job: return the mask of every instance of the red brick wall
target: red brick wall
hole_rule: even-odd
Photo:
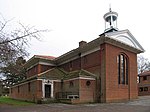
[[[41,73],[50,69],[54,67],[47,65],[39,65],[41,66],[40,73]]]
[[[100,93],[101,95],[100,91],[101,87],[99,86],[101,85],[100,83],[101,79],[100,78],[101,73],[100,75],[101,68],[100,70],[101,65],[100,67],[101,62],[100,55],[101,55],[100,53],[101,51],[99,50],[97,51],[92,53],[82,57],[83,58],[80,58],[76,59],[71,62],[72,66],[72,69],[70,69],[70,62],[67,63],[60,66],[61,67],[67,71],[71,71],[78,70],[81,68],[86,70],[96,75],[97,75],[97,79],[95,87],[96,89],[96,93],[95,97],[97,97],[96,99],[99,103],[101,99],[100,98]],[[103,84],[102,91],[104,91],[104,86]],[[102,81],[104,81],[104,77],[103,79]]]
[[[95,102],[96,98],[96,89],[95,91],[96,84],[95,80],[90,80],[80,79],[79,82],[79,90],[80,102]],[[90,85],[88,86],[86,85],[87,81],[90,81]]]
[[[96,75],[97,75],[97,79],[95,87],[96,89],[96,93],[95,97],[97,97],[96,99],[97,101],[101,100],[100,97],[100,93],[101,95],[100,91],[101,87],[100,86],[100,79],[101,81],[100,77],[101,74],[100,73],[101,70],[100,69],[101,65],[100,67],[101,62],[100,55],[101,55],[100,53],[101,51],[99,50],[97,51],[82,57],[74,60],[71,62],[72,66],[72,69],[70,69],[70,62],[69,62],[65,64],[60,66],[63,68],[67,71],[79,70],[80,68],[81,66],[81,68],[86,70]],[[104,84],[103,86],[102,89],[103,87],[102,91],[104,91]],[[104,81],[104,77],[103,79],[102,81]]]
[[[80,58],[80,57],[77,59],[71,61],[60,66],[62,68],[67,71],[72,71],[81,69],[81,68],[89,71],[93,73],[94,73],[96,68],[97,69],[99,69],[100,64],[100,51],[95,51],[97,52],[94,52],[85,56],[84,56]],[[98,73],[99,75],[99,70],[97,70],[98,71],[97,75]]]
[[[54,98],[58,97],[56,96],[57,94],[55,93],[62,92],[61,89],[61,82],[54,82]]]
[[[27,78],[35,75],[38,74],[38,65],[37,65],[35,66],[34,66],[27,71]]]
[[[105,44],[105,52],[106,58],[105,63],[106,71],[106,102],[117,101],[121,100],[125,100],[137,98],[137,58],[136,54],[133,53],[122,49],[111,45],[109,44]],[[129,60],[129,68],[128,75],[129,73],[128,85],[124,85],[118,84],[118,73],[117,60],[117,56],[121,53],[123,53],[127,55]]]
[[[92,68],[96,68],[94,67],[100,66],[100,51],[99,50],[95,52],[87,55],[83,57],[82,58],[82,68],[88,70]],[[93,71],[92,69],[91,71]]]
[[[62,65],[59,66],[59,67],[64,69],[64,70],[69,72],[70,70],[70,63],[69,62]]]
[[[11,98],[23,100],[36,102],[37,100],[42,98],[42,84],[41,86],[42,82],[39,80],[35,81],[37,80],[30,82],[30,90],[29,87],[29,83],[26,83],[12,87],[11,89],[10,96]]]
[[[84,102],[95,102],[96,100],[96,91],[95,86],[96,88],[96,81],[94,80],[80,79],[76,79],[74,80],[68,80],[64,81],[63,90],[63,92],[73,92],[74,96],[75,95],[79,94],[79,99],[76,99],[73,101],[75,104],[76,100],[77,100],[78,103],[81,102],[79,103]],[[90,85],[88,86],[86,85],[87,81],[90,81]],[[73,86],[70,86],[70,82],[73,82]]]
[[[140,82],[138,83],[143,84],[150,84],[150,75],[147,75],[146,78],[147,76],[147,80],[144,80],[144,78],[146,76],[141,76],[139,77],[140,79],[139,78]]]
[[[36,75],[45,71],[54,67],[47,65],[43,65],[39,64],[32,67],[32,68],[27,71],[27,78],[31,77],[32,76]]]
[[[141,84],[138,88],[138,95],[141,96],[150,95],[150,86],[142,85],[141,87]]]
[[[140,77],[140,83],[138,85],[138,95],[141,96],[146,95],[150,95],[150,85],[149,87],[150,83],[150,75],[145,76],[147,77],[147,80],[144,80],[144,76],[140,76],[139,79]],[[147,89],[148,89],[148,90],[147,91]]]
[[[77,79],[73,80],[65,80],[64,83],[63,90],[66,92],[78,92],[79,90],[79,80]],[[70,82],[74,83],[72,84],[74,85],[70,86]]]

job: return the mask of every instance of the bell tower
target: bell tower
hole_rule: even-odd
[[[117,12],[113,12],[111,9],[111,8],[110,6],[109,10],[110,11],[103,16],[105,21],[105,28],[104,32],[106,32],[113,31],[111,32],[115,31],[118,31],[117,25],[117,21],[118,13]]]

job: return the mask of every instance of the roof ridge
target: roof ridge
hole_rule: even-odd
[[[53,60],[57,57],[47,55],[34,55],[35,59],[37,57],[38,58],[40,58]]]

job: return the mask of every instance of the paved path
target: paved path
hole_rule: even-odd
[[[140,98],[137,100],[124,103],[112,103],[90,104],[71,105],[67,104],[58,104],[60,103],[52,104],[45,104],[39,105],[25,106],[21,107],[13,106],[4,105],[0,105],[0,112],[150,112],[150,96],[146,96],[142,97],[138,97]]]

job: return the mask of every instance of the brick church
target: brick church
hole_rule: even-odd
[[[105,29],[104,33],[100,34],[99,37],[89,42],[83,41],[79,42],[79,47],[68,52],[58,57],[47,56],[35,55],[25,63],[24,67],[27,71],[26,76],[28,77],[10,88],[10,97],[16,99],[31,101],[37,102],[38,101],[45,101],[49,99],[57,100],[65,102],[75,103],[98,102],[116,102],[129,100],[138,98],[137,75],[137,54],[144,52],[144,50],[137,40],[134,37],[129,30],[118,30],[117,25],[117,20],[118,14],[110,10],[110,11],[104,15],[105,25]]]

